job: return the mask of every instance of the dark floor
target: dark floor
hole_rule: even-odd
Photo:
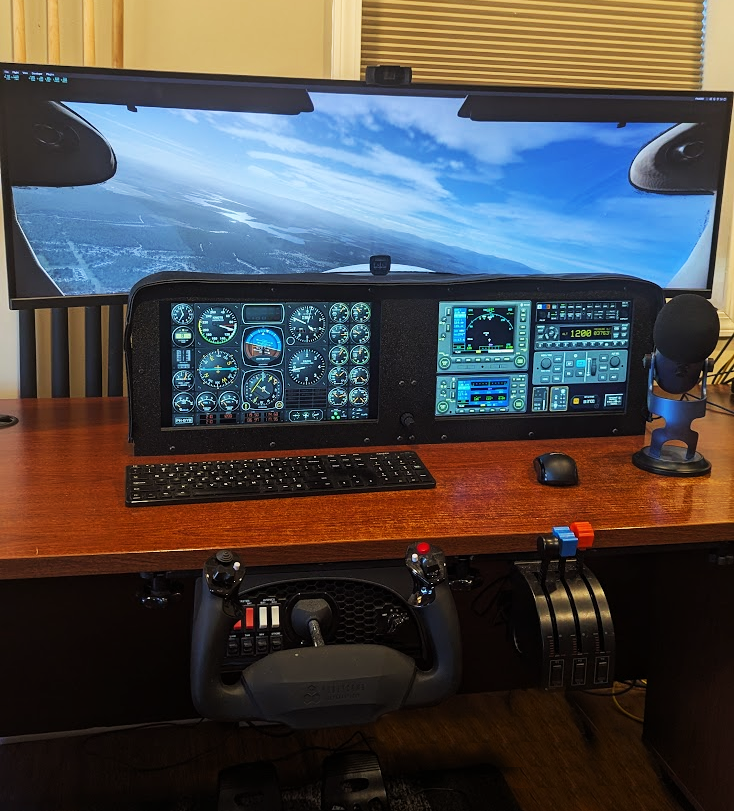
[[[86,809],[150,809],[186,811],[215,808],[218,770],[239,762],[274,760],[282,788],[295,787],[319,781],[323,759],[338,746],[371,747],[379,756],[385,775],[405,775],[486,763],[499,768],[521,811],[682,811],[660,776],[641,739],[642,725],[618,711],[611,698],[581,693],[549,693],[529,690],[489,694],[458,696],[435,708],[397,712],[361,729],[337,729],[297,734],[275,727],[253,729],[210,723],[153,727],[0,746],[0,808],[4,811],[80,811]],[[644,690],[636,689],[618,698],[619,704],[636,716],[644,712]],[[492,810],[491,797],[485,808]]]

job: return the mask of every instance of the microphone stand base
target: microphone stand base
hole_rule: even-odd
[[[659,457],[651,456],[650,447],[645,447],[633,454],[632,459],[633,464],[643,470],[660,475],[676,477],[692,477],[705,475],[711,471],[711,464],[700,453],[695,452],[690,460],[686,458],[688,447],[667,445],[662,448]]]

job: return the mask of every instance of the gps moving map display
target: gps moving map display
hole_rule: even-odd
[[[170,326],[170,427],[299,423],[372,419],[376,416],[375,367],[379,312],[366,301],[310,301],[306,302],[250,303],[239,302],[173,303],[167,309]]]
[[[619,411],[625,408],[627,393],[627,368],[632,320],[632,302],[628,300],[613,301],[540,301],[455,303],[443,301],[439,303],[439,318],[435,415],[440,416],[475,415],[505,415],[526,413],[562,413],[586,411]]]

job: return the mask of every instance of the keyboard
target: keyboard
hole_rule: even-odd
[[[244,459],[224,461],[198,461],[132,465],[126,467],[126,506],[143,506],[330,494],[422,489],[435,487],[435,481],[416,453],[412,451],[385,451]]]

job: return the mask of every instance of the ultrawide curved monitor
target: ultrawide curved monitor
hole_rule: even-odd
[[[668,292],[711,292],[731,108],[730,93],[615,91],[409,85],[384,87],[355,82],[294,80],[0,64],[0,164],[11,307],[64,306],[124,300],[133,284],[156,271],[189,271],[245,275],[333,272],[368,273],[370,256],[389,255],[394,271],[517,276],[626,274],[654,282]]]

